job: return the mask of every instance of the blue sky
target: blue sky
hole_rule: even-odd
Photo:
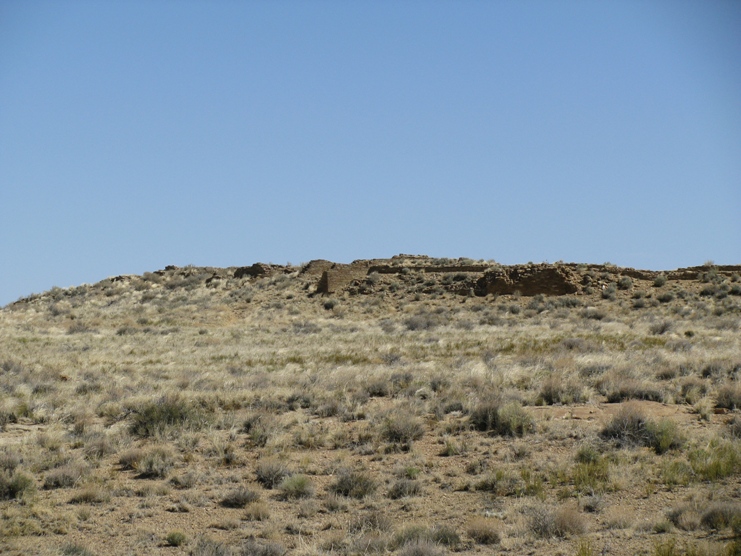
[[[320,257],[341,262],[406,253],[490,259],[508,263],[566,260],[662,269],[713,262],[741,264],[741,3],[732,1],[319,1],[170,1],[53,2],[5,0],[0,5],[0,305],[35,292],[176,265],[237,266],[259,261],[296,264]]]

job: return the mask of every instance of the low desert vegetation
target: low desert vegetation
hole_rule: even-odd
[[[563,296],[547,291],[485,290],[483,272],[502,272],[505,267],[485,261],[398,257],[327,293],[316,291],[322,274],[311,266],[258,265],[240,269],[174,268],[35,295],[0,309],[0,543],[9,554],[359,555],[363,554],[438,555],[459,553],[564,554],[724,555],[741,553],[741,302],[738,269],[711,265],[674,272],[635,271],[608,265],[548,265],[574,278]],[[539,265],[525,265],[518,271],[525,275]]]

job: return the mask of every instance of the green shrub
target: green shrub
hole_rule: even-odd
[[[713,481],[741,473],[741,442],[734,440],[716,439],[710,442],[706,448],[697,448],[689,452],[688,458],[693,471],[700,480]]]
[[[659,274],[661,275],[656,276],[653,283],[654,287],[662,287],[667,283],[667,279],[666,275],[662,274]]]
[[[657,422],[649,421],[646,425],[647,441],[646,445],[654,449],[655,452],[660,455],[672,449],[677,449],[683,446],[684,440],[676,423],[668,419],[662,419]]]
[[[183,545],[186,543],[187,539],[186,535],[180,531],[171,531],[165,538],[165,540],[168,545],[174,547],[178,547]]]
[[[280,498],[284,500],[313,497],[314,491],[310,478],[307,476],[302,474],[298,474],[287,477],[283,480],[278,487],[280,491]]]

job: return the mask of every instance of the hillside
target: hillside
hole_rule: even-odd
[[[435,555],[449,552],[535,554],[731,554],[741,530],[741,384],[741,266],[706,266],[665,271],[564,263],[504,266],[493,262],[401,255],[346,264],[317,261],[298,266],[263,264],[231,268],[173,267],[30,296],[0,309],[0,529],[6,554],[370,554]]]

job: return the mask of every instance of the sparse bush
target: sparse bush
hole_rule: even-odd
[[[410,446],[413,441],[422,438],[424,431],[424,424],[417,418],[407,412],[397,411],[386,416],[383,420],[381,427],[381,438],[389,442]]]
[[[5,473],[0,473],[0,500],[6,500],[16,498],[20,498],[26,493],[33,491],[35,487],[34,479],[23,473],[17,471],[10,476]]]
[[[145,453],[141,460],[138,461],[135,468],[141,478],[166,478],[170,471],[174,466],[174,458],[173,454],[168,448],[162,447],[154,447]]]
[[[741,384],[734,382],[728,383],[722,386],[718,391],[716,402],[716,407],[729,409],[733,410],[737,409],[741,409]]]
[[[250,504],[246,507],[243,519],[247,521],[267,521],[270,517],[270,513],[269,508],[266,503],[256,502]]]
[[[187,537],[183,532],[179,531],[171,531],[165,538],[165,542],[170,546],[174,547],[178,547],[184,545],[187,541]]]
[[[617,285],[620,290],[628,290],[632,288],[633,284],[633,283],[632,279],[628,276],[623,276],[618,280]]]
[[[373,493],[377,489],[377,484],[370,474],[359,471],[346,470],[341,472],[336,480],[330,487],[330,491],[336,494],[359,499],[363,498]]]
[[[281,461],[273,459],[262,460],[258,463],[256,471],[256,479],[265,489],[272,489],[276,487],[287,477],[291,474],[287,464]]]
[[[80,465],[68,464],[50,471],[45,478],[43,488],[46,489],[69,488],[75,486],[83,476],[86,470]]]
[[[239,488],[228,493],[220,502],[221,506],[228,508],[244,508],[249,504],[253,503],[259,500],[259,496],[257,493],[246,488]]]
[[[660,274],[655,278],[653,283],[654,287],[662,287],[667,283],[667,279],[666,275],[662,274]]]
[[[490,400],[478,404],[470,413],[470,422],[476,430],[504,436],[521,436],[534,429],[534,421],[518,402],[512,402],[502,405],[498,401]]]
[[[484,545],[491,545],[498,544],[501,538],[496,526],[491,520],[481,517],[470,521],[466,527],[466,532],[476,543]]]
[[[86,547],[82,545],[76,544],[66,544],[60,548],[61,555],[66,556],[94,556],[94,553]]]
[[[110,499],[110,494],[104,491],[99,487],[92,485],[85,488],[80,492],[74,495],[69,501],[70,504],[100,504],[108,502]]]
[[[741,472],[741,442],[721,439],[715,438],[704,448],[698,448],[689,451],[688,458],[695,475],[701,480],[715,481]]]
[[[649,332],[653,335],[662,335],[671,330],[673,325],[672,321],[664,320],[659,322],[651,324],[649,327]]]
[[[423,541],[419,541],[404,545],[404,547],[397,553],[401,556],[442,556],[446,553],[444,550],[433,542],[425,540]]]
[[[274,432],[275,425],[273,416],[265,412],[258,412],[253,414],[245,420],[242,427],[242,431],[248,434],[249,438],[254,445],[258,447],[264,447]]]
[[[119,464],[123,470],[136,470],[139,463],[143,458],[145,454],[144,450],[138,448],[134,448],[126,451],[119,456]]]
[[[191,556],[235,556],[234,552],[230,547],[223,543],[215,541],[206,537],[200,537],[191,552]],[[252,553],[244,553],[248,555]]]
[[[309,477],[302,474],[297,474],[285,478],[278,487],[281,499],[286,500],[303,498],[307,498],[313,496],[314,492],[313,486]]]
[[[180,398],[179,396],[166,396],[159,400],[143,404],[136,411],[129,431],[134,435],[142,437],[149,437],[164,433],[171,428],[177,428],[180,433],[184,429],[194,430],[202,427],[206,421],[204,415],[189,402]]]
[[[724,502],[715,502],[703,511],[700,522],[702,526],[711,529],[720,530],[737,525],[741,524],[741,507],[738,503]]]
[[[638,407],[628,404],[622,408],[604,428],[601,432],[601,436],[606,439],[616,440],[622,446],[630,445],[652,447],[657,454],[662,454],[669,450],[681,447],[684,442],[675,423],[667,419],[656,422],[648,419]]]
[[[421,488],[418,482],[410,479],[398,479],[391,487],[388,493],[388,497],[392,499],[399,499],[405,497],[418,495],[421,491]]]
[[[238,553],[239,556],[284,556],[288,551],[284,546],[278,543],[270,542],[259,542],[253,539],[248,539],[243,545]]]

